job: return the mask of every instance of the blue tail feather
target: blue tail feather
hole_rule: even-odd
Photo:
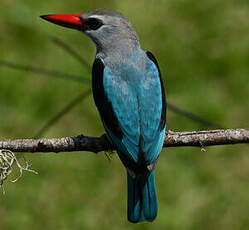
[[[127,172],[128,186],[128,220],[134,223],[145,221],[152,221],[156,218],[157,214],[157,201],[155,184],[155,180],[154,171],[149,174],[143,175],[142,175],[134,179]]]

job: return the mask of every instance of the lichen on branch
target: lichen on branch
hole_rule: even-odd
[[[23,172],[24,171],[33,172],[31,173],[38,174],[37,172],[29,168],[31,166],[26,160],[25,165],[26,166],[22,166],[13,152],[9,150],[5,150],[3,149],[1,150],[0,151],[0,188],[4,189],[3,190],[4,195],[5,193],[5,191],[3,185],[4,181],[11,175],[15,166],[18,168],[19,172],[19,176],[18,176],[10,181],[14,183],[22,176]]]

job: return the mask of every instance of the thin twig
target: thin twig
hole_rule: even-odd
[[[83,77],[75,75],[64,73],[61,72],[48,70],[44,68],[37,67],[33,67],[28,65],[24,65],[18,64],[11,62],[3,60],[0,60],[0,66],[3,66],[8,68],[22,71],[26,72],[30,72],[42,75],[44,75],[57,78],[68,79],[72,81],[81,82],[90,82],[90,79]]]
[[[74,107],[78,104],[91,93],[91,90],[87,90],[76,97],[71,101],[58,113],[53,116],[39,131],[35,134],[34,138],[36,139],[42,137],[45,132],[51,127],[67,113]]]
[[[60,39],[56,37],[52,36],[51,39],[53,43],[60,47],[64,50],[84,66],[85,66],[88,71],[90,71],[91,67],[82,57],[67,44]]]
[[[84,77],[80,77],[80,76],[63,73],[55,71],[51,71],[43,68],[32,67],[27,65],[22,65],[6,61],[1,61],[0,59],[0,65],[13,69],[21,70],[21,71],[37,73],[37,74],[50,76],[52,77],[75,81],[83,83],[84,82],[91,83],[90,79]],[[222,127],[218,125],[204,119],[197,115],[182,109],[172,104],[168,103],[168,109],[175,113],[194,121],[202,124],[206,127],[217,129],[218,128],[222,128]],[[54,38],[55,44],[59,45],[62,48],[71,53],[73,53],[72,56],[80,56],[74,51],[69,51],[71,48],[67,46],[67,45],[57,38]],[[88,64],[82,59],[80,59],[84,64],[88,67],[87,70],[91,70]],[[78,103],[75,103],[74,106],[78,106],[76,105],[82,100],[78,100]],[[54,124],[60,120],[58,119],[52,124]],[[69,103],[71,104],[74,100],[74,99]],[[57,113],[59,114],[62,112],[60,111]],[[77,60],[79,59],[78,57]]]
[[[201,117],[196,115],[191,112],[184,110],[170,103],[167,103],[167,108],[173,112],[189,119],[199,123],[207,127],[215,129],[224,129],[224,128],[217,124],[215,124],[202,118]]]

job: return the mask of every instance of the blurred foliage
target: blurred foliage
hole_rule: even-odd
[[[0,7],[1,18],[0,23],[0,58],[20,64],[26,64],[83,76],[90,78],[88,70],[51,42],[50,36],[56,36],[74,47],[92,65],[95,53],[95,47],[89,39],[78,32],[55,26],[40,20],[39,15],[51,13],[82,13],[98,8],[110,8],[121,12],[131,20],[139,35],[142,46],[155,54],[158,60],[163,74],[168,101],[228,128],[248,128],[249,100],[249,2],[244,0],[216,0],[197,1],[171,0],[131,1],[105,0],[65,1],[1,0]],[[126,172],[115,154],[111,163],[102,154],[96,155],[89,153],[39,154],[25,154],[26,158],[32,162],[39,175],[26,174],[15,185],[9,182],[5,184],[6,196],[0,195],[0,229],[6,230],[19,229],[44,229],[48,230],[61,229],[162,229],[243,230],[249,228],[249,166],[248,145],[209,147],[204,153],[198,148],[171,148],[163,150],[156,170],[159,205],[159,214],[154,222],[135,225],[128,223],[126,215]],[[0,139],[32,137],[47,121],[67,103],[83,91],[88,89],[90,85],[39,76],[31,72],[25,73],[0,66]],[[82,133],[88,135],[101,135],[104,131],[91,96],[89,96],[46,133],[46,137],[72,136]],[[169,112],[168,117],[168,128],[176,131],[205,129],[201,125]]]

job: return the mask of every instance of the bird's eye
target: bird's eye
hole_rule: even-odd
[[[83,29],[86,30],[96,30],[100,28],[103,24],[101,20],[99,19],[94,18],[90,18],[86,20],[85,20],[83,24]]]

